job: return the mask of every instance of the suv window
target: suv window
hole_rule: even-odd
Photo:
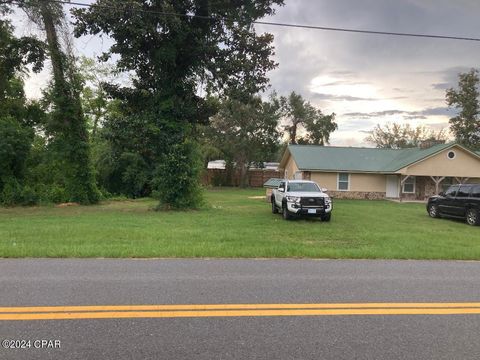
[[[470,192],[471,186],[465,185],[461,185],[456,195],[456,197],[468,197],[468,196]]]
[[[470,196],[476,198],[480,198],[480,185],[477,185],[473,187],[471,192]]]
[[[456,186],[452,186],[445,192],[445,196],[455,196],[455,194],[457,191],[459,187],[458,185],[454,185]]]

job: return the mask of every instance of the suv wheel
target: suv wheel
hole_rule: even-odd
[[[276,205],[275,206],[275,201],[273,197],[271,200],[272,209],[272,213],[275,214],[279,213],[278,212],[278,209]]]
[[[479,225],[480,223],[480,219],[478,211],[474,209],[468,209],[466,215],[466,220],[469,225]]]
[[[430,205],[428,208],[428,212],[429,216],[433,218],[437,218],[440,217],[439,210],[437,205]]]
[[[286,204],[285,204],[282,209],[283,210],[282,212],[283,218],[284,220],[288,220],[292,217],[291,216],[288,211],[287,206]]]

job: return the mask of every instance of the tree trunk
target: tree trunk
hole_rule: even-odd
[[[297,143],[296,139],[297,135],[297,131],[298,123],[295,119],[292,123],[292,125],[290,128],[290,140],[291,144],[295,144]]]
[[[56,89],[61,91],[62,95],[68,98],[69,96],[67,89],[65,78],[65,73],[63,57],[61,52],[57,34],[52,13],[48,8],[48,2],[45,0],[41,0],[40,10],[45,28],[48,46],[52,65],[54,80],[54,85]]]
[[[57,33],[55,15],[51,8],[52,2],[45,0],[39,2],[39,10],[45,29],[50,57],[53,71],[53,101],[55,105],[49,127],[54,139],[59,145],[58,155],[62,162],[62,168],[65,178],[65,186],[68,196],[68,200],[87,204],[97,202],[99,198],[99,193],[95,183],[94,174],[90,159],[90,148],[87,130],[79,95],[76,91],[72,75],[70,84],[65,76],[68,69],[67,60],[61,49]]]
[[[241,169],[240,170],[240,179],[239,184],[241,188],[245,188],[247,184],[248,180],[248,168],[247,161],[243,158],[237,161],[237,168]]]

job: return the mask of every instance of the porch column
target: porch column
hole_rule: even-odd
[[[408,176],[405,176],[405,178],[401,179],[400,186],[400,196],[399,198],[400,202],[402,201],[403,191],[403,186],[406,181],[406,179],[407,181],[409,177],[410,179],[410,175],[406,175]],[[402,175],[401,177],[403,177]]]
[[[459,184],[463,184],[467,182],[469,179],[469,177],[463,177],[465,178],[460,177],[459,179],[459,177],[455,177],[455,178]]]
[[[430,176],[430,178],[434,181],[435,185],[435,192],[438,196],[439,192],[439,186],[441,182],[445,179],[445,177],[435,176]]]

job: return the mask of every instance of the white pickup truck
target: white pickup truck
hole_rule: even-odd
[[[321,189],[318,184],[312,181],[300,180],[285,180],[280,182],[278,188],[273,190],[271,198],[272,213],[277,213],[281,211],[284,219],[287,220],[294,216],[313,216],[320,217],[322,221],[330,221],[333,207],[331,198],[325,193],[326,189]]]

